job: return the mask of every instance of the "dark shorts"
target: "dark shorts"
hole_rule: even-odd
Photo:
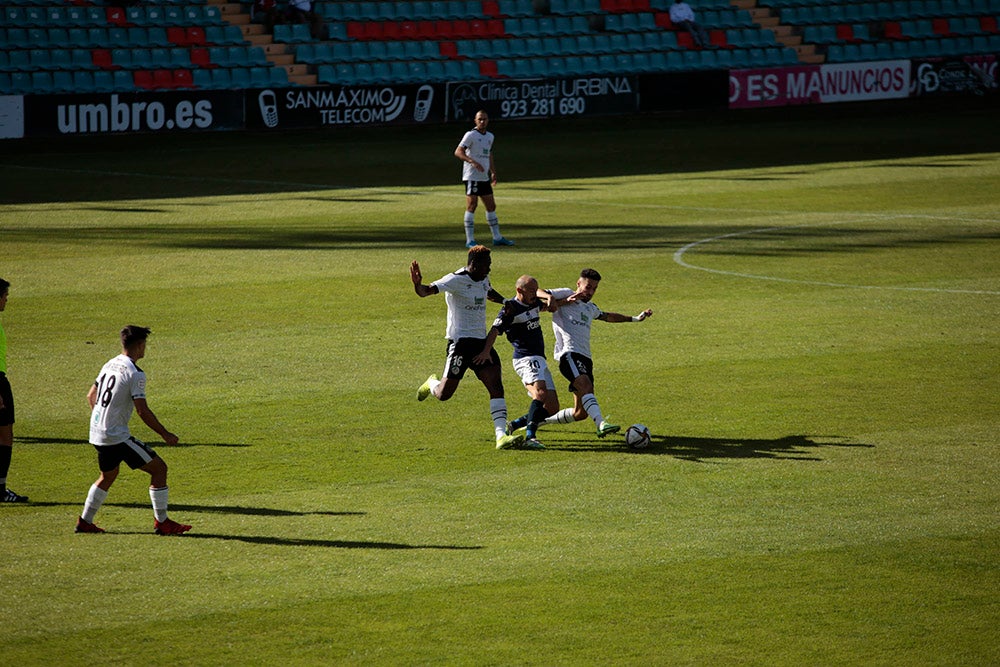
[[[124,442],[114,445],[93,445],[98,453],[99,468],[103,473],[116,469],[123,462],[133,469],[141,468],[157,457],[156,451],[132,436]]]
[[[485,339],[463,338],[456,341],[449,340],[447,344],[447,357],[445,371],[445,378],[461,379],[470,366],[476,371],[492,366],[500,367],[500,360],[495,348],[491,351],[491,362],[477,366],[473,365],[473,359],[481,353],[485,343]]]
[[[15,421],[14,414],[14,401],[11,386],[5,374],[0,372],[0,398],[2,398],[4,408],[0,408],[0,426],[12,425]]]
[[[464,181],[466,189],[466,196],[489,196],[493,195],[492,183],[488,180],[479,181],[475,180],[471,180],[467,181]]]
[[[578,376],[588,376],[593,384],[594,383],[593,362],[590,358],[582,355],[570,352],[563,355],[559,360],[559,369],[562,375],[570,381],[569,391],[573,391],[572,385]]]

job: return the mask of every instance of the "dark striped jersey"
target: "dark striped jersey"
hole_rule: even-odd
[[[492,326],[497,329],[499,333],[505,334],[513,347],[513,359],[531,356],[538,356],[545,357],[545,350],[544,337],[540,322],[540,308],[542,304],[539,300],[531,305],[525,304],[513,297],[505,301],[499,313]]]

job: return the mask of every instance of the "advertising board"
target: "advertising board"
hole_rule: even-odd
[[[25,136],[61,136],[140,133],[183,132],[243,129],[242,91],[171,91],[167,92],[114,93],[97,93],[74,95],[28,96],[24,97]]]
[[[801,66],[781,68],[732,70],[729,77],[729,108],[743,108],[881,100],[908,97],[910,89],[910,60],[896,60],[891,61]]]
[[[253,90],[246,91],[246,122],[249,129],[282,129],[440,123],[444,118],[444,87],[427,84],[400,84],[396,85],[303,87],[297,88]]]
[[[492,80],[448,84],[447,121],[470,121],[478,110],[485,110],[493,119],[537,119],[627,113],[633,113],[639,110],[639,96],[637,76],[598,75],[594,76],[528,80]]]

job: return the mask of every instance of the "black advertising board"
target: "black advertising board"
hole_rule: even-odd
[[[24,137],[71,136],[138,133],[186,132],[241,129],[243,125],[243,91],[172,91],[168,92],[102,93],[74,95],[24,96]]]
[[[250,129],[281,129],[335,127],[350,127],[431,123],[441,123],[444,118],[444,87],[429,84],[395,85],[306,87],[280,89],[246,90],[246,126]]]
[[[980,95],[995,93],[1000,89],[1000,75],[998,75],[998,61],[995,55],[985,55],[944,58],[921,59],[913,61],[913,75],[911,83],[911,95],[916,96],[931,96],[955,94]]]
[[[485,110],[493,119],[536,119],[634,113],[639,110],[639,92],[636,76],[596,75],[555,79],[515,80],[496,79],[448,84],[447,121],[471,121],[478,110]]]

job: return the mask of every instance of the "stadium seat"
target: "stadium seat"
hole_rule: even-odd
[[[173,89],[175,85],[172,71],[167,69],[157,69],[152,72],[152,83],[154,89]]]
[[[233,89],[233,84],[231,70],[227,68],[219,68],[212,71],[212,87],[216,89]]]
[[[110,85],[107,83],[106,76],[109,73],[103,72],[94,72],[95,87],[104,92],[111,90],[118,92],[130,92],[135,90],[134,80],[131,72],[122,70],[110,73],[111,79]]]
[[[71,73],[72,79],[72,86],[75,92],[87,93],[97,91],[95,84],[93,71],[80,70]]]

